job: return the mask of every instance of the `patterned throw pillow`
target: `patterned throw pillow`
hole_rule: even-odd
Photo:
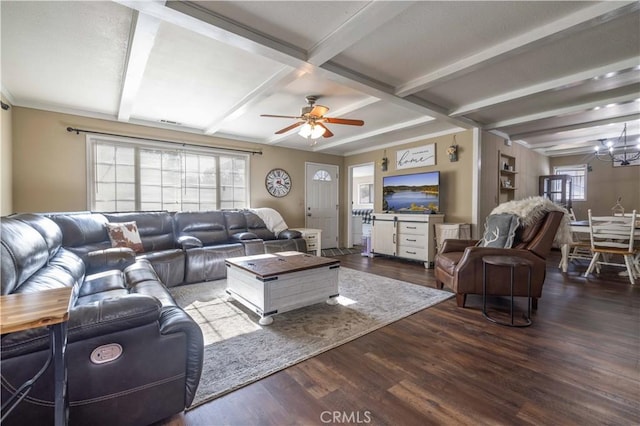
[[[112,246],[113,247],[127,247],[133,249],[136,253],[140,253],[144,251],[140,235],[135,221],[130,222],[114,223],[107,223],[106,225],[108,233]]]
[[[503,214],[494,214],[487,217],[485,224],[485,231],[483,237],[478,244],[478,246],[483,247],[511,248],[513,244],[517,228],[520,224],[520,220],[518,216],[513,214],[501,213]]]

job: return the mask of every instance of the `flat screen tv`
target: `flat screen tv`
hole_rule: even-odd
[[[387,212],[408,213],[436,213],[440,212],[440,193],[439,189],[440,181],[440,172],[436,171],[401,175],[387,176],[383,177],[383,202],[382,209]]]

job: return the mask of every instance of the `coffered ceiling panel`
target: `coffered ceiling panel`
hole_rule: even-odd
[[[310,49],[342,25],[368,3],[364,1],[360,2],[350,1],[246,1],[196,1],[197,5],[220,16],[230,19],[256,31],[285,42],[304,50]]]
[[[420,2],[409,8],[389,23],[344,51],[334,59],[338,63],[361,72],[381,81],[397,86],[432,72],[534,28],[542,22],[548,22],[582,7],[579,3],[565,2],[438,2]]]
[[[170,24],[162,23],[157,33],[134,105],[132,117],[151,121],[163,119],[180,123],[187,126],[204,129],[215,120],[223,117],[228,110],[263,82],[265,78],[278,72],[284,66],[274,61],[253,55],[198,34]]]
[[[77,109],[81,111],[115,114],[117,110],[133,11],[116,3],[50,2],[12,2],[2,2],[1,16],[2,20],[1,29],[2,81],[3,91],[20,103],[27,103],[32,106],[49,107],[53,106]]]

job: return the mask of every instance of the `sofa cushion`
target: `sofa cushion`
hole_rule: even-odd
[[[119,248],[121,247],[133,249],[137,254],[143,252],[144,250],[138,228],[135,221],[132,222],[108,223],[106,225],[109,237],[113,247]]]
[[[276,234],[269,229],[263,220],[255,213],[251,211],[247,210],[242,213],[245,215],[247,227],[247,231],[253,233],[259,238],[265,240],[272,240],[276,238]]]
[[[520,221],[517,215],[504,213],[502,214],[494,214],[487,217],[485,224],[485,231],[482,240],[479,241],[478,246],[485,247],[510,248],[513,244],[516,231],[520,223]]]
[[[175,242],[173,226],[173,219],[171,213],[164,211],[157,212],[138,212],[116,213],[105,213],[104,215],[110,223],[131,222],[136,222],[144,250],[146,252],[171,249],[175,248]]]
[[[206,212],[178,212],[174,215],[177,237],[190,236],[197,238],[201,241],[203,246],[207,246],[219,244],[225,244],[228,240],[228,235],[224,215],[222,211],[208,211]]]

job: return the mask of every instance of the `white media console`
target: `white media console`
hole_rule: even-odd
[[[409,259],[423,261],[425,268],[432,268],[435,254],[435,232],[434,225],[444,222],[444,214],[408,214],[374,213],[372,223],[372,245],[371,256],[378,255],[386,255]]]

